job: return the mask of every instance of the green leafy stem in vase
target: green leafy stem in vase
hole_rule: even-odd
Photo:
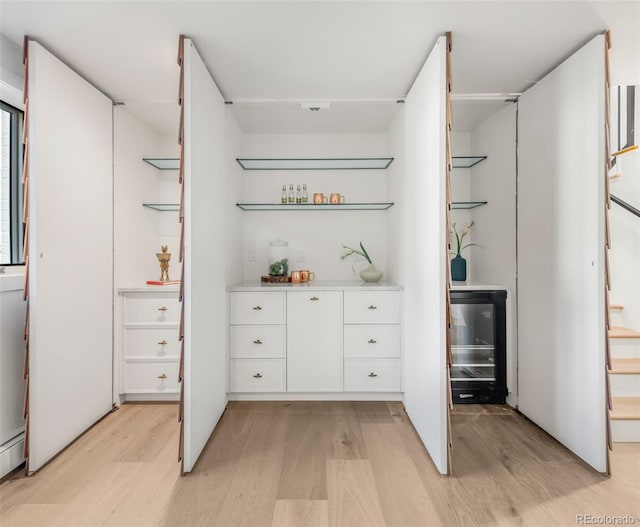
[[[463,241],[469,232],[471,228],[474,224],[473,220],[472,222],[463,229],[461,233],[458,233],[456,226],[456,223],[453,223],[452,228],[453,234],[455,234],[456,240],[456,252],[450,252],[457,257],[461,257],[461,251],[466,248],[472,246],[476,246],[480,247],[480,245],[473,243],[463,245]]]
[[[347,257],[353,254],[359,255],[363,257],[371,264],[373,263],[366,250],[364,247],[362,242],[359,243],[361,250],[354,249],[343,244],[342,243],[342,247],[346,250],[340,258],[343,260]]]

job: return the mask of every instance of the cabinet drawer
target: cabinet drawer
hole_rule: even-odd
[[[400,357],[400,336],[399,325],[348,325],[344,327],[344,357]]]
[[[286,390],[285,381],[285,359],[230,359],[230,386],[231,392],[283,392]]]
[[[381,358],[373,359],[358,359],[351,358],[345,359],[344,374],[344,381],[345,391],[380,392],[396,392],[400,391],[400,359],[394,359]]]
[[[172,295],[168,294],[162,295],[129,295],[125,298],[124,313],[124,324],[155,324],[162,323],[175,325],[179,323],[180,315],[180,305],[178,299],[177,293]]]
[[[175,328],[128,328],[124,330],[124,357],[147,357],[149,358],[178,357],[179,353],[178,330]]]
[[[231,293],[230,304],[230,320],[231,324],[285,324],[286,320],[286,293],[282,292],[237,292]]]
[[[230,337],[230,356],[233,358],[283,358],[286,356],[285,333],[285,325],[248,325],[246,326],[232,326]]]
[[[395,291],[377,292],[361,292],[345,291],[344,296],[344,320],[345,324],[398,324],[400,321],[400,293]]]
[[[123,393],[179,393],[178,370],[179,364],[177,359],[169,361],[156,362],[144,361],[127,361],[125,358],[123,377]]]

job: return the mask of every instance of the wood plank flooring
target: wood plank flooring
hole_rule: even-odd
[[[640,525],[640,444],[614,444],[611,479],[598,474],[521,415],[504,406],[459,405],[452,411],[453,476],[439,476],[399,402],[232,402],[229,406],[192,473],[180,478],[177,460],[178,425],[176,405],[125,405],[102,421],[32,478],[18,474],[0,485],[0,523],[1,527],[194,526],[221,527],[296,527],[575,526],[577,514],[599,517],[631,515]]]

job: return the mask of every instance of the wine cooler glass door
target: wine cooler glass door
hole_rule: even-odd
[[[495,305],[490,303],[484,304],[475,303],[471,304],[460,304],[454,303],[451,307],[451,381],[496,382],[495,337]]]

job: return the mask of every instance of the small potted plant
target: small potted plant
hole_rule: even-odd
[[[451,262],[451,277],[452,281],[466,281],[467,277],[467,269],[466,260],[461,255],[462,250],[470,246],[478,246],[478,244],[471,243],[463,245],[463,241],[469,232],[471,227],[475,224],[473,221],[463,229],[461,233],[458,233],[455,222],[452,227],[452,232],[455,236],[456,240],[456,252],[450,254],[455,255]]]
[[[377,270],[362,243],[360,241],[360,246],[361,250],[354,249],[343,244],[341,245],[345,250],[344,254],[339,257],[343,260],[347,257],[355,254],[364,258],[369,263],[368,267],[359,273],[363,281],[368,282],[377,282],[383,277],[383,273]]]

